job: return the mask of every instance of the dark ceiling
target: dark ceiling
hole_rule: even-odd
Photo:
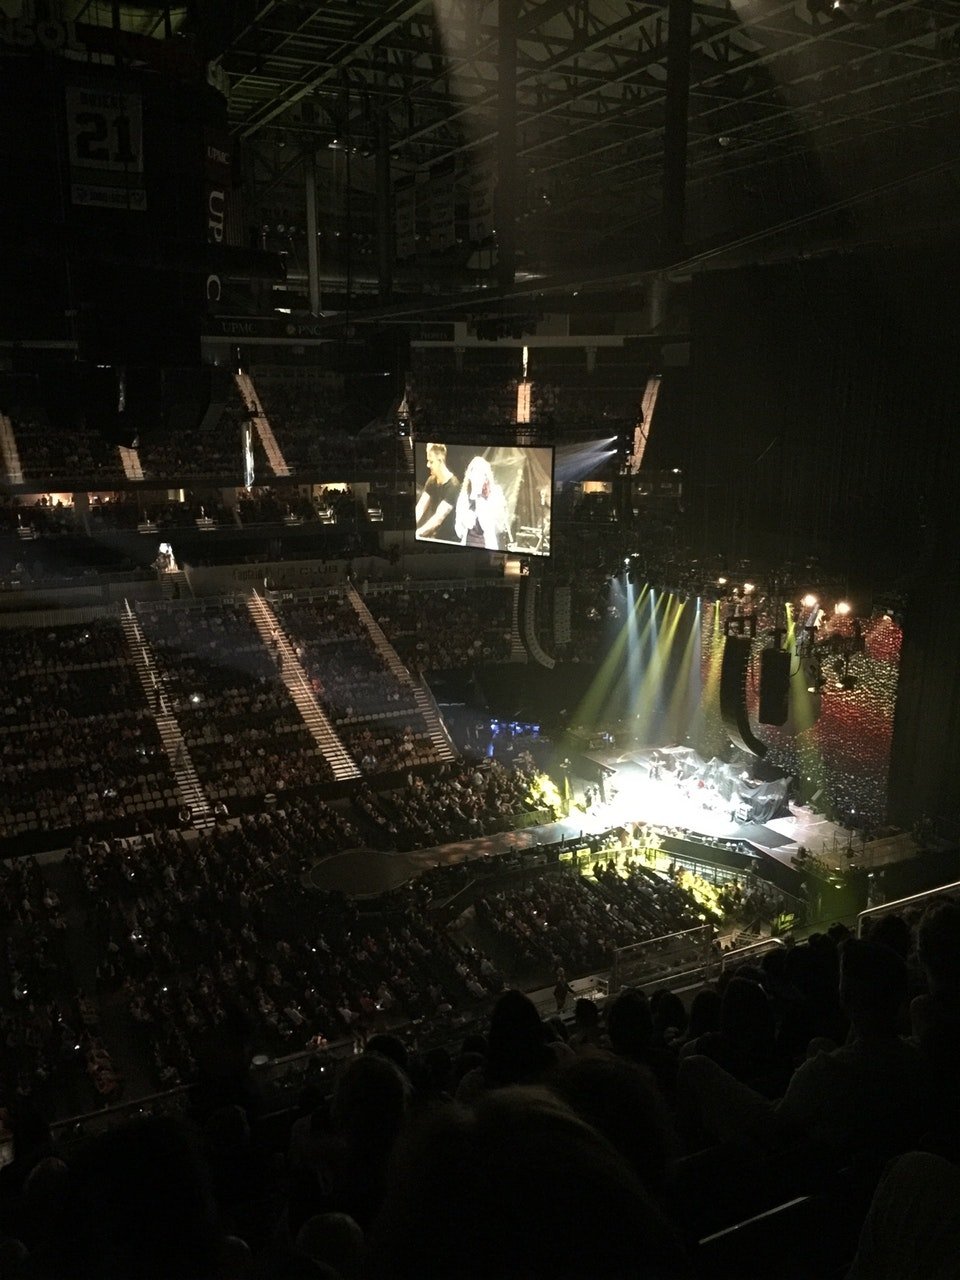
[[[960,117],[960,4],[955,0],[913,0],[893,4],[867,0],[744,0],[735,4],[694,4],[689,131],[688,243],[692,251],[716,246],[835,206],[847,210],[832,229],[856,238],[882,237],[877,205],[894,207],[888,233],[903,229],[902,208],[933,213],[936,225],[954,213],[957,169],[956,122]],[[230,32],[217,61],[227,81],[231,130],[251,146],[328,144],[333,136],[372,148],[380,115],[386,114],[396,173],[452,158],[466,170],[493,152],[497,133],[497,0],[280,0],[263,4]],[[521,263],[543,273],[594,263],[601,273],[648,263],[660,211],[668,8],[629,0],[520,0],[518,18],[518,245]]]

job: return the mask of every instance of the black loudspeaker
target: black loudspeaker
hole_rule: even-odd
[[[747,674],[751,652],[751,639],[747,636],[728,635],[725,640],[720,679],[720,694],[721,716],[728,736],[735,745],[756,756],[763,757],[768,749],[753,733],[750,727],[746,706],[746,690]]]
[[[163,427],[168,430],[187,432],[198,431],[203,423],[211,402],[211,391],[212,371],[210,367],[165,367],[162,372],[161,415]]]
[[[123,395],[121,369],[111,365],[77,367],[77,396],[83,419],[88,429],[98,431],[112,442],[117,442]]]
[[[149,433],[159,425],[160,417],[161,371],[157,366],[131,366],[118,371],[120,393],[119,410],[116,420],[104,423],[101,429],[109,443],[126,447],[136,447],[142,434]]]
[[[759,723],[780,726],[787,721],[790,677],[790,655],[786,650],[772,649],[763,649],[760,654]]]
[[[210,368],[210,399],[199,428],[201,432],[207,432],[214,429],[224,410],[230,395],[233,381],[233,376],[230,370],[225,368]]]
[[[44,370],[40,375],[37,393],[49,422],[54,431],[63,430],[75,430],[86,423],[87,407],[83,375],[85,371],[78,365],[71,365],[63,368]]]

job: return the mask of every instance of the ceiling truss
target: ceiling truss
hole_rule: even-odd
[[[934,163],[951,141],[960,97],[960,0],[738,0],[726,3],[694,3],[688,179],[697,230],[709,235],[709,204],[725,192],[735,206],[745,187],[763,191],[773,217],[802,201],[828,203],[858,184],[865,191],[891,158],[908,153]],[[216,59],[229,84],[230,129],[249,149],[269,153],[280,142],[298,154],[333,144],[370,152],[384,120],[397,176],[452,159],[464,173],[496,151],[497,103],[497,0],[268,0],[254,9]],[[666,77],[667,6],[640,0],[519,0],[517,82],[520,194],[519,250],[550,266],[597,249],[626,255],[659,209]],[[296,171],[288,156],[258,166],[268,196]]]

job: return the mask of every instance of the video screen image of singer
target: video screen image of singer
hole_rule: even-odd
[[[549,556],[550,552],[554,451],[551,447],[471,445],[418,441],[415,446],[415,476],[417,496],[415,516],[417,540],[452,546],[511,552],[523,555]]]

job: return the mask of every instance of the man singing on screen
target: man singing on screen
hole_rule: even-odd
[[[427,443],[426,448],[426,459],[429,476],[419,497],[416,508],[416,537],[434,539],[451,543],[460,541],[455,529],[455,511],[460,485],[459,481],[446,465],[447,447],[441,443]]]

